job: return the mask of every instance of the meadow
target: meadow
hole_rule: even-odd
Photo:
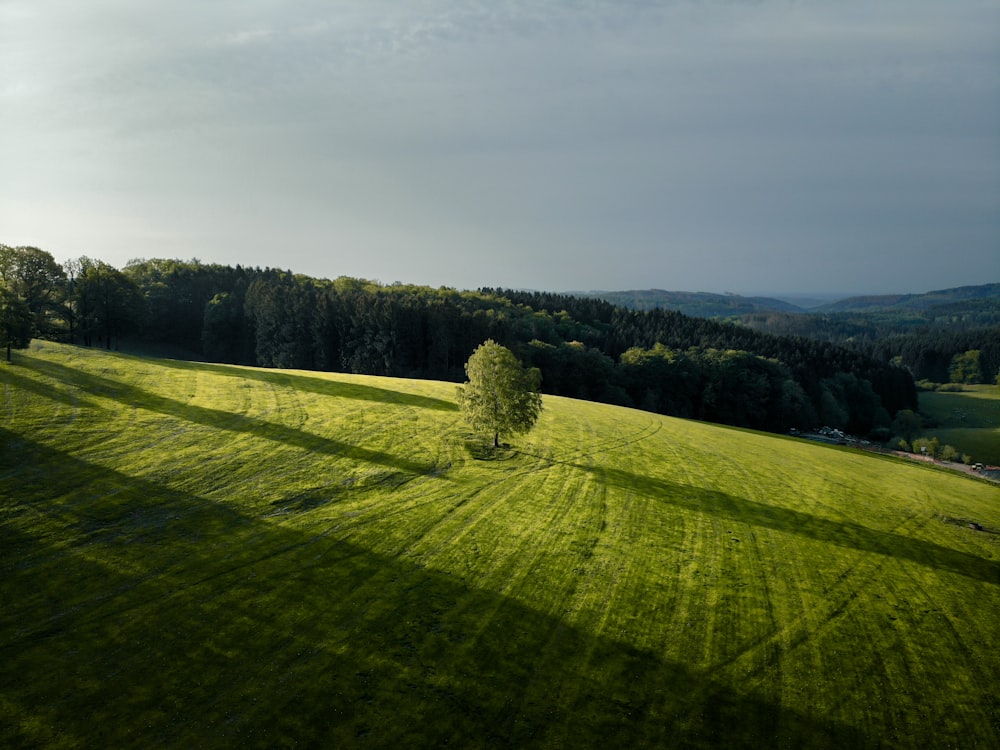
[[[485,452],[460,418],[453,384],[338,374],[254,369],[145,358],[39,342],[0,369],[0,746],[9,747],[829,747],[1000,747],[1000,488],[979,480],[871,453],[548,396],[537,428],[497,453]]]
[[[937,437],[941,445],[951,444],[962,453],[971,455],[974,461],[1000,466],[1000,385],[964,385],[961,392],[923,392],[919,394],[920,412],[932,418],[936,426],[923,430],[928,437]]]

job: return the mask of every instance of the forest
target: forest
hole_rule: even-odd
[[[782,336],[807,337],[848,347],[882,361],[894,360],[909,370],[916,380],[937,383],[993,384],[1000,370],[1000,298],[956,305],[944,305],[920,314],[902,313],[774,314],[756,314],[745,316],[742,323],[756,330]],[[964,367],[964,361],[972,358],[979,360],[974,368]]]
[[[798,335],[778,335],[746,325],[691,317],[662,309],[632,310],[592,297],[486,287],[473,291],[378,282],[354,278],[318,279],[282,270],[163,259],[133,260],[120,269],[86,256],[59,265],[50,253],[37,248],[0,246],[0,330],[9,345],[25,347],[31,337],[109,348],[139,344],[167,347],[188,357],[223,363],[433,379],[462,382],[467,358],[486,338],[501,343],[541,374],[542,392],[634,407],[665,414],[777,432],[822,424],[857,434],[886,436],[897,412],[917,409],[917,379],[947,380],[960,360],[959,375],[968,382],[991,382],[1000,364],[997,328],[907,333],[863,340],[861,345]]]

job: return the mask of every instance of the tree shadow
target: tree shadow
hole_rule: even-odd
[[[136,387],[126,383],[61,365],[50,361],[36,361],[33,365],[38,371],[93,395],[117,400],[182,420],[227,431],[250,435],[315,452],[386,466],[415,475],[439,475],[434,464],[415,461],[325,437],[287,426],[235,413],[180,402]]]
[[[0,368],[0,382],[5,382],[16,388],[24,390],[74,408],[80,406],[94,408],[94,403],[62,390],[49,388],[32,378],[22,375],[13,367]]]
[[[459,411],[458,405],[450,401],[364,384],[341,382],[303,374],[299,371],[287,372],[279,370],[167,359],[157,360],[155,365],[178,369],[204,371],[223,376],[284,385],[295,389],[327,396],[357,400],[397,404],[440,411]]]
[[[478,435],[473,436],[466,436],[464,440],[464,446],[467,453],[473,460],[488,462],[510,461],[521,455],[529,455],[513,449],[509,443],[503,443],[499,446],[494,446],[491,438]]]
[[[408,747],[474,746],[685,747],[872,747],[878,741],[858,729],[791,710],[739,685],[729,685],[639,648],[577,628],[509,598],[407,560],[382,556],[321,529],[296,528],[242,515],[237,509],[99,467],[26,439],[4,440],[12,466],[43,466],[40,472],[15,472],[0,479],[1,525],[0,697],[6,716],[0,724],[0,745],[271,747],[278,745]],[[32,507],[19,509],[15,497],[28,498]]]
[[[875,530],[851,521],[842,522],[775,505],[767,504],[705,488],[672,482],[609,467],[595,467],[573,464],[576,468],[599,475],[606,482],[631,491],[640,492],[674,506],[734,521],[807,537],[814,540],[866,552],[904,559],[939,570],[957,574],[1000,587],[1000,563],[930,542],[891,532]]]

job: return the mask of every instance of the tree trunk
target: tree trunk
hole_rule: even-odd
[[[494,440],[494,448],[498,448],[500,447],[499,440],[499,433],[495,433]]]

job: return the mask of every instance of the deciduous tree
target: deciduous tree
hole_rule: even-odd
[[[55,335],[59,328],[59,314],[65,294],[66,275],[63,269],[48,252],[35,247],[10,247],[0,244],[0,283],[23,300],[32,313],[34,333],[42,337]]]
[[[908,442],[913,440],[920,429],[922,429],[922,420],[918,414],[909,409],[898,412],[892,426],[894,433],[900,436]]]
[[[103,261],[82,257],[70,265],[72,278],[72,315],[78,331],[83,337],[85,345],[90,346],[95,336],[109,349],[113,348],[111,343],[137,327],[142,316],[143,302],[141,292],[132,281],[121,272]]]
[[[973,384],[981,382],[980,360],[981,350],[970,350],[963,353],[954,355],[949,370],[950,382],[954,383]]]
[[[542,402],[539,390],[541,376],[537,369],[526,370],[510,350],[489,339],[477,348],[465,365],[468,380],[459,390],[459,401],[465,417],[475,431],[492,435],[494,447],[499,447],[499,437],[504,434],[527,432],[534,426],[542,409]]]
[[[33,324],[33,317],[27,302],[10,290],[0,285],[0,342],[6,349],[6,360],[11,362],[11,349],[23,349],[28,347],[32,336]]]

